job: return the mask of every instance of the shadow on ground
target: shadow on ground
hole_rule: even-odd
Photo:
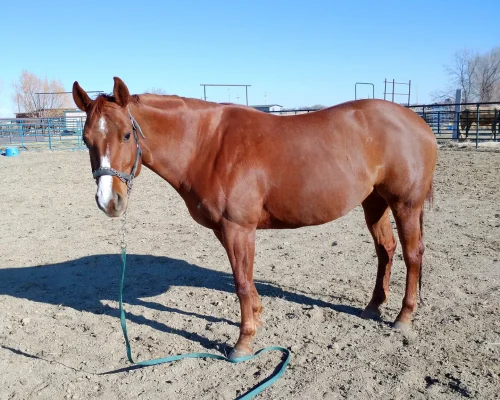
[[[119,311],[102,303],[106,300],[117,301],[120,270],[120,255],[94,255],[60,263],[30,267],[0,269],[0,295],[6,295],[42,303],[67,306],[76,310],[108,315],[119,318]],[[177,286],[200,287],[224,292],[235,293],[232,274],[208,269],[176,259],[145,255],[127,255],[127,273],[124,290],[124,303],[139,305],[160,311],[176,313],[203,319],[209,322],[224,322],[234,325],[239,325],[235,322],[219,317],[194,313],[143,299],[150,298],[166,292],[170,287]],[[316,299],[307,294],[282,288],[274,283],[263,281],[255,281],[260,296],[280,297],[292,302],[308,306],[316,306],[351,315],[360,316],[362,309],[342,304],[335,304]],[[184,337],[197,342],[206,348],[221,351],[226,348],[227,344],[215,343],[196,333],[177,329],[132,313],[127,313],[127,318],[135,323],[148,325],[155,329]],[[196,297],[191,297],[192,301],[197,302]]]

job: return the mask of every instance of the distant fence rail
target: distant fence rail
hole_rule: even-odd
[[[500,141],[500,102],[490,102],[488,103],[435,104],[414,105],[406,106],[414,111],[426,121],[435,134],[438,140],[472,140],[477,142],[484,141]],[[295,115],[317,111],[309,109],[298,109],[294,110],[272,111],[268,113],[276,115]]]
[[[18,147],[22,150],[74,150],[86,148],[81,138],[85,121],[85,117],[63,117],[59,118],[34,118],[0,119],[0,150],[12,146]]]
[[[407,106],[424,119],[432,129],[438,140],[472,140],[477,142],[484,141],[500,141],[500,102],[491,102],[489,103],[432,104]],[[61,117],[59,118],[32,118],[0,119],[0,150],[13,146],[18,147],[22,150],[77,150],[86,148],[81,138],[85,122],[85,117]],[[295,115],[317,111],[309,109],[271,111],[270,114],[281,115]]]
[[[412,105],[408,106],[425,120],[434,132],[437,139],[446,140],[472,140],[477,142],[484,141],[500,141],[500,102],[489,102],[487,103],[436,104],[418,105]]]
[[[296,115],[313,112],[318,111],[320,110],[318,109],[297,109],[289,110],[286,109],[282,110],[268,111],[267,113],[275,115],[281,115],[285,116],[290,115]]]

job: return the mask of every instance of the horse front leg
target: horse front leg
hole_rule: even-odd
[[[247,263],[247,276],[251,278],[252,302],[252,307],[254,316],[254,320],[257,328],[263,327],[262,317],[263,307],[261,303],[260,298],[254,283],[253,278],[253,269],[254,263],[253,259],[254,253],[254,249],[252,252],[252,260]],[[224,244],[221,232],[217,230],[213,230],[215,235],[224,248]]]
[[[236,292],[240,303],[241,316],[240,333],[238,340],[233,350],[230,355],[232,359],[252,354],[253,352],[250,343],[255,334],[257,326],[261,322],[259,317],[261,309],[260,302],[253,280],[253,268],[255,249],[255,227],[242,227],[234,223],[226,222],[223,226],[220,232],[220,239],[227,253],[232,269]]]

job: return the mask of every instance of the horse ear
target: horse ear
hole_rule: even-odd
[[[123,81],[119,78],[118,77],[114,77],[114,87],[113,92],[115,100],[115,101],[119,106],[123,107],[127,105],[129,101],[130,95],[129,91],[127,87]]]
[[[74,101],[78,108],[83,111],[88,112],[90,109],[93,102],[88,95],[80,86],[76,80],[73,85],[73,89],[72,92]]]

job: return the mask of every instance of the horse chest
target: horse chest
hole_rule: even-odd
[[[185,200],[189,212],[192,218],[199,224],[210,229],[215,229],[220,221],[221,217],[220,213],[215,210],[215,207],[212,206],[209,201],[205,200],[201,200],[196,198],[191,198],[193,199]]]

